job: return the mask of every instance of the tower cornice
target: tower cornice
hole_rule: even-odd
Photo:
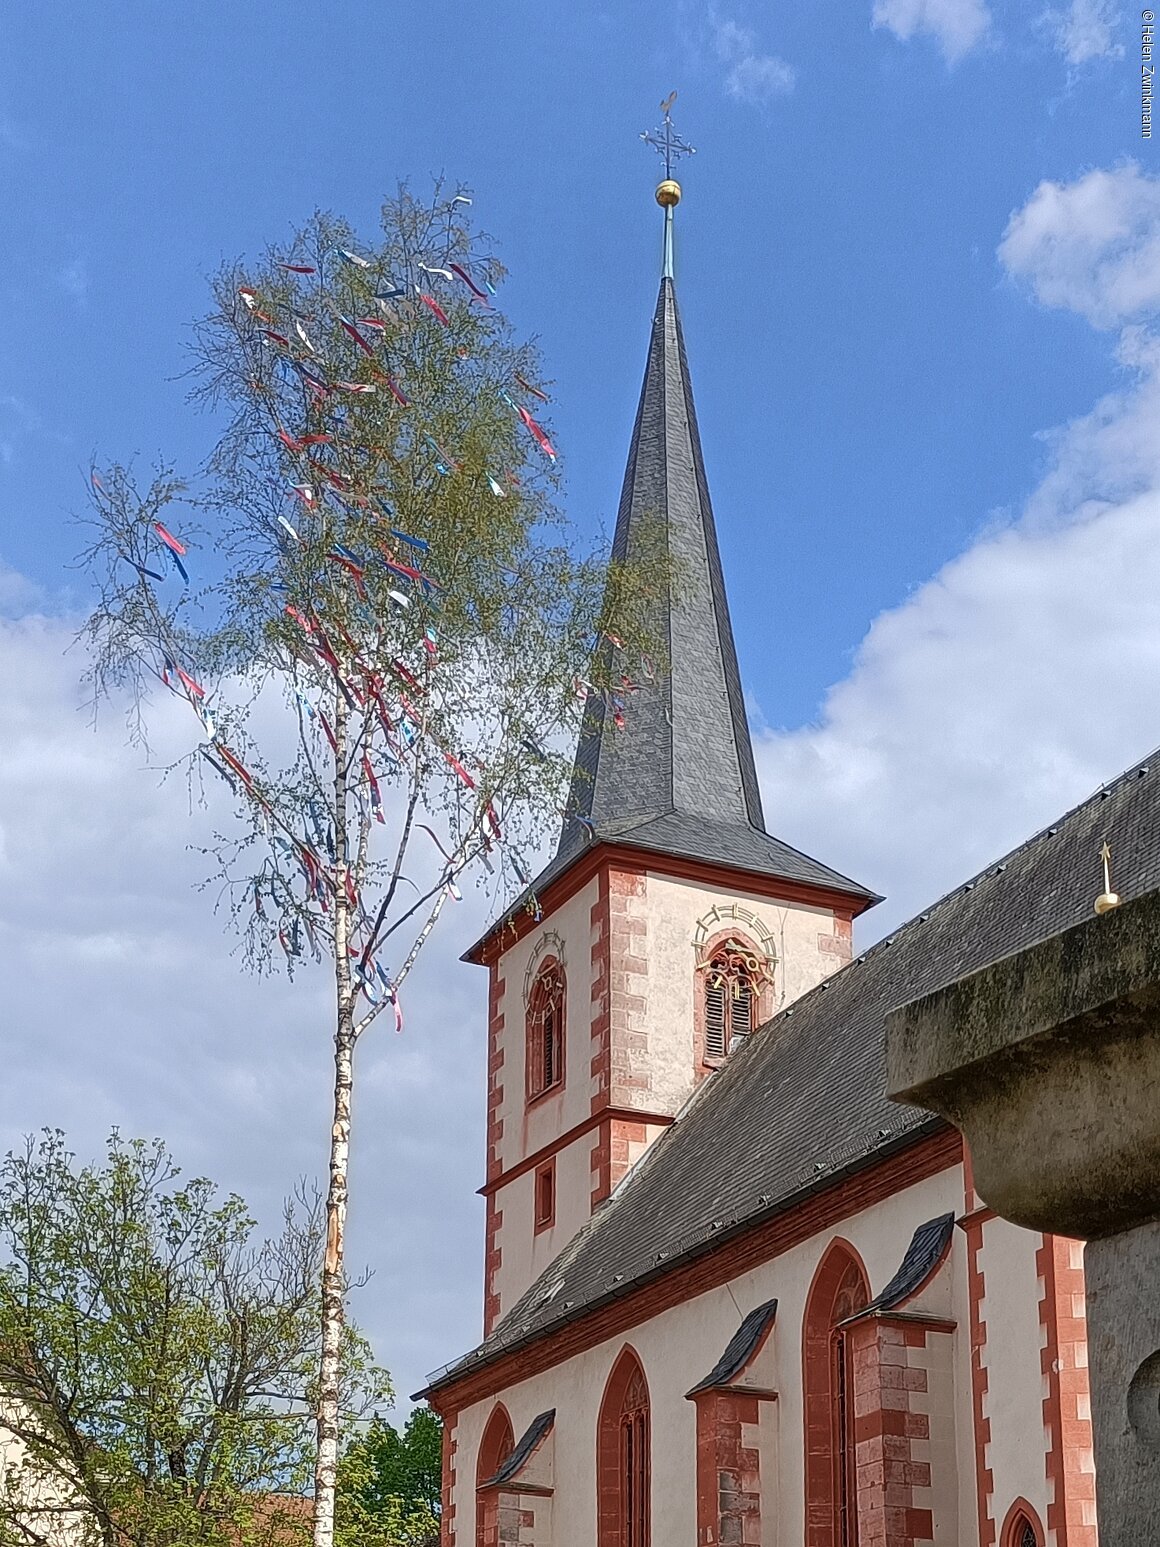
[[[801,881],[691,856],[671,854],[633,844],[597,842],[554,876],[535,898],[544,917],[553,913],[604,868],[635,874],[654,873],[736,893],[826,910],[851,920],[883,899],[849,883],[849,889]],[[533,910],[518,904],[501,920],[496,922],[460,959],[476,965],[488,965],[528,934],[544,926]]]

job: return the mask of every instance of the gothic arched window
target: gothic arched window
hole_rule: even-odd
[[[528,997],[526,1035],[526,1093],[529,1100],[563,1084],[564,1070],[565,977],[562,966],[556,958],[550,956],[540,966]]]
[[[735,1037],[748,1035],[753,1028],[762,972],[760,959],[752,947],[743,941],[731,937],[715,948],[702,966],[704,1003],[704,1039],[703,1056],[706,1061],[720,1060],[726,1056]]]
[[[482,1486],[493,1478],[514,1448],[514,1434],[509,1415],[501,1402],[492,1411],[481,1438],[476,1467],[476,1547],[499,1547],[499,1501],[497,1489],[485,1490]]]
[[[1043,1547],[1044,1535],[1032,1506],[1023,1499],[1019,1499],[1010,1508],[1000,1537],[1001,1547]]]
[[[804,1330],[804,1383],[806,1440],[806,1547],[857,1547],[857,1527],[853,1374],[849,1348],[840,1323],[867,1304],[870,1297],[865,1271],[852,1249],[840,1240],[832,1242],[819,1264],[807,1301]]]
[[[610,1374],[598,1420],[597,1449],[597,1491],[598,1547],[649,1547],[651,1526],[651,1434],[649,1393],[643,1369],[632,1348],[624,1348]]]

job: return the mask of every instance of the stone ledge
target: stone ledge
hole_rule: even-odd
[[[1084,1238],[1106,1235],[1160,1216],[1160,893],[1150,893],[994,963],[894,1011],[886,1020],[887,1092],[893,1100],[939,1112],[962,1130],[970,1146],[978,1195],[1005,1217],[1029,1228]]]

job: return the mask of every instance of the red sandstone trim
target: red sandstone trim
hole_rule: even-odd
[[[735,867],[720,865],[613,844],[596,843],[545,889],[538,899],[544,916],[556,910],[606,864],[626,873],[656,873],[730,891],[740,891],[769,900],[812,906],[832,911],[838,917],[853,919],[879,900],[837,890],[777,878]],[[496,923],[487,935],[466,953],[462,960],[487,966],[519,939],[538,926],[533,916],[522,910],[517,914]]]
[[[932,1488],[931,1461],[915,1459],[914,1441],[930,1442],[932,1415],[913,1410],[911,1394],[928,1390],[928,1371],[922,1359],[912,1354],[912,1350],[926,1351],[930,1334],[953,1331],[955,1323],[886,1317],[856,1324],[851,1330],[854,1393],[859,1547],[911,1547],[934,1539],[933,1511],[917,1505],[916,1491]]]
[[[615,1360],[607,1380],[598,1416],[596,1444],[597,1547],[628,1547],[624,1541],[626,1508],[621,1448],[620,1425],[626,1394],[637,1377],[645,1392],[645,1453],[644,1472],[646,1501],[651,1490],[651,1406],[646,1375],[636,1350],[626,1343]],[[646,1503],[645,1539],[641,1547],[648,1547],[652,1512]]]
[[[501,1401],[493,1409],[484,1428],[476,1460],[476,1538],[474,1547],[500,1547],[500,1495],[498,1490],[481,1489],[480,1485],[493,1477],[514,1446],[514,1431],[506,1408]]]
[[[442,1465],[440,1535],[441,1547],[454,1547],[456,1506],[455,1501],[457,1443],[456,1438],[457,1412],[450,1412],[444,1415],[442,1441]]]
[[[1032,1505],[1026,1499],[1019,1497],[1012,1503],[1004,1520],[1000,1536],[1001,1547],[1022,1547],[1019,1535],[1024,1519],[1031,1527],[1036,1537],[1036,1547],[1045,1547],[1045,1533],[1039,1517]]]
[[[1056,1547],[1096,1547],[1094,1471],[1082,1469],[1081,1461],[1093,1451],[1086,1358],[1086,1317],[1084,1313],[1084,1278],[1082,1266],[1071,1265],[1073,1242],[1065,1237],[1044,1236],[1035,1263],[1044,1286],[1039,1308],[1040,1323],[1046,1332],[1045,1346],[1041,1350],[1041,1366],[1048,1389],[1043,1402],[1044,1427],[1048,1437],[1046,1472],[1053,1496],[1047,1510],[1047,1530],[1054,1533]]]
[[[664,1126],[672,1125],[673,1115],[626,1108],[610,1107],[594,1113],[487,1182],[477,1190],[478,1195],[488,1197],[495,1195],[511,1182],[568,1147],[578,1139],[612,1119]]]
[[[698,1083],[724,1063],[725,1057],[705,1058],[705,1026],[706,1018],[705,995],[705,970],[698,971],[694,961],[695,984],[693,997],[694,1007],[694,1061],[695,1077]],[[765,954],[744,930],[735,927],[718,931],[699,947],[698,961],[705,962],[711,960],[714,953],[730,939],[744,943],[760,961]],[[776,1010],[775,984],[772,980],[763,982],[756,999],[752,1021],[752,1030],[756,1029],[772,1017]]]
[[[602,1125],[602,1115],[608,1109],[611,1097],[611,928],[609,874],[607,866],[601,866],[598,872],[597,898],[590,910],[591,943],[590,1096],[590,1121],[602,1129],[590,1153],[591,1184],[590,1208],[611,1192],[611,1154],[606,1125]]]
[[[986,1324],[982,1319],[981,1309],[985,1291],[984,1277],[979,1261],[985,1221],[995,1216],[990,1211],[979,1207],[974,1189],[969,1153],[964,1145],[964,1217],[958,1221],[966,1236],[971,1366],[971,1386],[979,1547],[993,1547],[995,1540],[995,1525],[990,1510],[994,1486],[993,1475],[986,1463],[986,1449],[990,1441],[990,1423],[984,1412],[984,1401],[988,1387],[988,1373],[984,1358],[986,1342]]]
[[[839,1496],[844,1486],[852,1505],[868,1482],[857,1473],[856,1429],[852,1434],[849,1422],[855,1370],[849,1347],[839,1342],[838,1324],[870,1299],[869,1280],[857,1249],[843,1239],[836,1238],[828,1243],[816,1266],[806,1299],[802,1325],[802,1352],[805,1533],[806,1547],[840,1547]],[[844,1365],[848,1404],[845,1415],[841,1412],[837,1382],[840,1361]]]
[[[725,1239],[695,1259],[675,1264],[659,1277],[573,1321],[551,1326],[532,1342],[510,1350],[484,1366],[442,1386],[432,1386],[422,1395],[437,1410],[463,1408],[565,1361],[670,1309],[761,1265],[853,1215],[962,1162],[963,1146],[958,1130],[943,1125],[882,1160],[815,1193],[797,1205]]]
[[[489,1177],[501,1175],[502,1165],[500,1148],[504,1127],[501,1115],[504,1098],[503,1069],[505,1060],[503,1042],[505,1020],[503,1007],[506,984],[497,963],[492,963],[489,975],[487,1150],[487,1173]],[[502,1263],[501,1231],[503,1215],[490,1195],[487,1200],[485,1231],[484,1330],[485,1337],[496,1324],[501,1313],[500,1297],[497,1288],[497,1276]]]
[[[536,1168],[533,1189],[533,1235],[538,1234],[553,1227],[555,1223],[556,1213],[556,1189],[555,1156]],[[544,1208],[544,1178],[551,1178],[547,1183],[549,1207]]]
[[[502,1249],[500,1243],[500,1233],[503,1222],[503,1211],[498,1208],[494,1198],[489,1198],[487,1202],[485,1232],[485,1272],[484,1333],[486,1337],[497,1323],[501,1313],[500,1297],[496,1285],[496,1277],[502,1264]]]
[[[645,871],[607,867],[608,1060],[608,1079],[603,1104],[626,1106],[648,1106],[652,1085],[647,1036],[642,1019],[647,1007],[648,974],[647,921],[633,902],[647,896],[647,876]]]
[[[547,955],[538,963],[535,977],[525,1009],[525,1110],[548,1098],[562,1094],[565,1089],[567,1076],[567,976],[562,962],[554,955]],[[551,1084],[534,1087],[533,1077],[542,1059],[542,1053],[534,1044],[541,1031],[535,1024],[536,1013],[542,1001],[537,992],[544,977],[552,971],[558,976],[559,988],[557,1009],[560,1025],[556,1077]]]
[[[742,1547],[759,1547],[761,1537],[761,1506],[760,1447],[745,1444],[744,1426],[757,1427],[761,1415],[758,1396],[714,1387],[695,1394],[696,1420],[696,1485],[697,1547],[714,1547],[727,1543]]]
[[[737,1385],[739,1379],[755,1362],[773,1333],[775,1322],[771,1318],[743,1367],[736,1372],[731,1383],[697,1391],[686,1397],[696,1404],[696,1498],[698,1547],[715,1547],[721,1543],[740,1543],[744,1547],[760,1547],[761,1533],[760,1447],[745,1447],[742,1425],[758,1425],[762,1401],[777,1401],[778,1392]]]
[[[818,950],[822,955],[834,955],[842,966],[852,960],[852,915],[848,909],[840,912],[835,910],[832,933],[819,933],[817,940]]]

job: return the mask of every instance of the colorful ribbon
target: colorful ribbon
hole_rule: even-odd
[[[450,319],[434,297],[422,291],[418,292],[420,301],[425,304],[444,326],[450,327]]]

